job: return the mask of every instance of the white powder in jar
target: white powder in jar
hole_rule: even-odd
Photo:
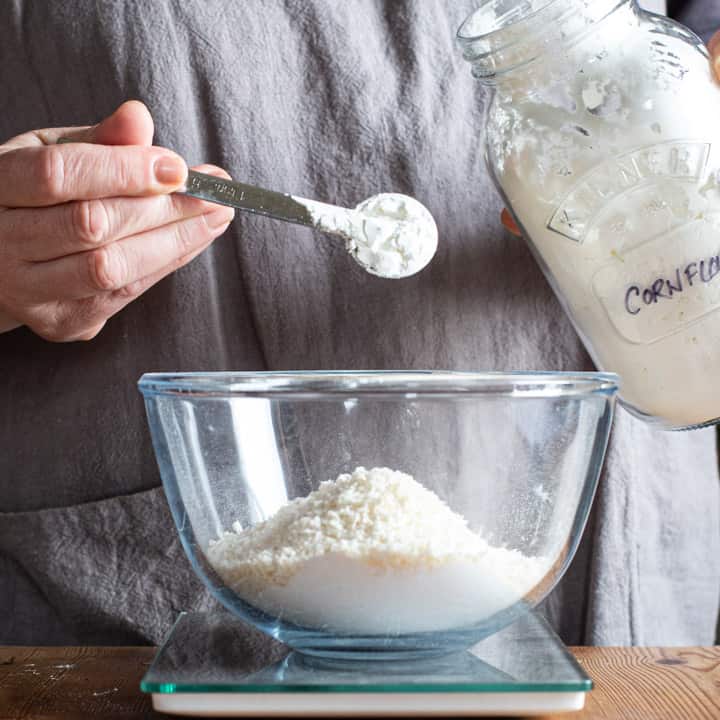
[[[621,398],[636,411],[679,427],[704,423],[720,416],[720,386],[715,381],[720,343],[720,161],[720,91],[713,85],[708,59],[685,48],[681,58],[670,38],[639,27],[631,10],[614,12],[578,41],[499,81],[489,114],[488,145],[497,180],[599,368],[621,374]]]
[[[308,496],[291,501],[269,519],[243,531],[239,524],[207,548],[207,558],[223,581],[245,601],[267,613],[303,626],[345,633],[389,634],[445,630],[475,624],[523,599],[543,578],[550,566],[546,559],[527,556],[516,550],[494,547],[468,528],[466,520],[410,476],[387,468],[359,469],[326,482]]]

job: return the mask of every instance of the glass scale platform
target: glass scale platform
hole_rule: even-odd
[[[182,613],[141,682],[141,690],[152,695],[154,709],[164,713],[201,716],[251,717],[473,716],[526,716],[582,710],[592,682],[546,622],[537,613],[528,613],[510,626],[474,646],[470,651],[429,659],[405,661],[328,661],[297,654],[233,617],[229,612],[222,610],[211,613]]]

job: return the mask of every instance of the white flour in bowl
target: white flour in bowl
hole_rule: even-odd
[[[239,524],[207,548],[207,558],[225,583],[247,602],[271,615],[305,626],[347,633],[375,634],[438,631],[474,624],[519,601],[543,578],[550,565],[544,558],[529,557],[516,550],[493,547],[468,528],[465,518],[453,512],[439,497],[406,474],[384,468],[368,470],[358,467],[353,473],[322,483],[316,491],[284,506],[273,517],[244,531]]]

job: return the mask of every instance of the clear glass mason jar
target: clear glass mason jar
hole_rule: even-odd
[[[487,165],[507,205],[598,367],[621,374],[623,403],[632,413],[669,428],[680,429],[716,422],[720,415],[720,264],[720,91],[702,41],[674,21],[641,11],[634,0],[487,0],[461,26],[457,35],[475,76],[488,88],[485,141]]]

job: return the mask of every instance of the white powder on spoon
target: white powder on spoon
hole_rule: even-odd
[[[281,508],[273,517],[244,531],[238,523],[207,549],[207,558],[225,583],[250,604],[270,614],[304,626],[340,632],[376,634],[438,631],[475,624],[521,600],[544,576],[550,566],[546,559],[526,556],[519,551],[494,547],[468,528],[465,519],[407,474],[383,468],[369,470],[361,468],[320,485],[316,491]]]
[[[353,210],[299,198],[293,198],[307,208],[317,229],[344,236],[348,252],[368,271],[378,276],[397,279],[407,277],[421,271],[432,259],[438,246],[438,230],[431,214],[418,200],[405,195],[393,193],[376,195],[362,202]]]

